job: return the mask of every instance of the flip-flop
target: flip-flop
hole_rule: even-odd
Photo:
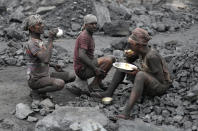
[[[72,85],[72,87],[66,89],[69,91],[74,94],[78,96],[80,96],[82,92],[81,89],[77,88],[76,86]]]
[[[94,88],[90,86],[88,86],[89,91],[92,92],[103,92],[103,91],[100,87],[96,87]]]
[[[100,92],[93,92],[89,94],[91,95],[89,96],[98,98],[102,98],[105,97],[101,95]]]

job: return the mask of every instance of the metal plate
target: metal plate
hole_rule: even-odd
[[[129,72],[137,69],[137,66],[134,65],[129,63],[121,62],[117,62],[113,63],[113,66],[122,72]]]

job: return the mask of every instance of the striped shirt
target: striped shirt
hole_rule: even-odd
[[[79,48],[84,49],[86,50],[86,54],[89,58],[93,60],[94,58],[94,54],[95,44],[92,36],[85,30],[81,32],[76,41],[74,52],[74,68],[75,72],[79,71],[82,67],[86,66],[81,60],[79,57]]]

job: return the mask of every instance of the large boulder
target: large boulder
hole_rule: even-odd
[[[106,131],[103,126],[106,126],[108,122],[108,120],[106,116],[98,111],[96,108],[86,107],[72,107],[64,106],[66,107],[61,107],[56,110],[51,114],[45,117],[36,124],[35,131],[50,131],[48,130],[55,131],[72,131],[76,130],[85,131],[97,131],[95,130]]]
[[[119,19],[126,20],[130,20],[131,16],[131,13],[129,9],[122,5],[112,4],[111,4],[108,6],[109,12],[110,10],[111,20],[121,20]]]
[[[130,23],[129,21],[117,20],[116,21],[108,22],[110,23],[105,23],[103,27],[104,32],[106,35],[115,36],[125,36],[129,35],[129,31]]]
[[[7,28],[4,29],[4,33],[8,39],[12,39],[18,41],[16,40],[24,41],[25,40],[25,36],[23,32],[20,30],[15,29],[15,24],[14,23],[12,24]]]
[[[15,118],[12,117],[10,118],[1,119],[0,126],[0,131],[33,131],[33,128],[31,124],[29,124],[29,122],[24,121],[20,122]]]
[[[139,15],[145,15],[147,11],[145,7],[141,6],[133,8],[133,10],[134,14]]]
[[[20,119],[24,119],[28,117],[28,115],[34,114],[33,113],[33,112],[28,105],[21,103],[20,103],[16,105],[16,111],[15,116]]]
[[[187,93],[186,98],[190,101],[194,101],[198,100],[198,84],[194,85],[196,86],[193,86],[191,90]]]
[[[110,15],[108,8],[103,4],[105,3],[98,2],[94,2],[94,4],[96,15],[98,20],[98,24],[100,28],[102,28],[105,22],[106,23],[111,22]]]
[[[177,129],[171,126],[163,126],[159,127],[151,124],[146,123],[140,120],[131,121],[129,120],[119,120],[118,122],[119,126],[118,131],[131,131],[133,128],[133,131],[180,131],[180,129]]]
[[[15,22],[22,23],[25,16],[24,17],[23,11],[25,9],[21,6],[20,6],[13,12],[12,13],[10,17],[10,20],[11,22]]]
[[[64,0],[42,0],[41,5],[45,6],[54,5],[56,6],[57,5],[63,4],[64,2]]]
[[[118,40],[113,41],[111,44],[111,48],[114,50],[124,50],[127,46],[128,45],[127,42],[128,44],[127,39],[129,38],[125,37],[123,38],[122,39],[118,41]]]
[[[50,6],[46,7],[39,7],[36,12],[38,14],[44,14],[51,11],[57,7],[55,6]]]

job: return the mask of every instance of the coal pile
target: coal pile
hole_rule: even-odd
[[[23,31],[23,20],[29,15],[37,13],[41,15],[45,21],[46,27],[45,26],[44,40],[48,35],[48,30],[52,28],[59,27],[65,30],[64,37],[73,37],[77,35],[81,28],[83,21],[83,16],[92,12],[92,2],[90,1],[77,0],[73,2],[69,1],[70,0],[64,1],[60,0],[52,1],[36,1],[32,2],[20,0],[12,1],[7,2],[5,1],[1,1],[2,7],[0,8],[2,11],[0,15],[0,24],[1,22],[0,30],[1,28],[0,35],[0,40],[7,43],[7,49],[1,50],[0,54],[1,56],[0,60],[1,66],[8,66],[6,65],[15,66],[24,66],[26,62],[24,51],[25,42],[28,40],[28,32]],[[53,52],[52,60],[51,62],[59,64],[64,67],[68,64],[73,62],[72,56],[68,56],[68,51],[63,49],[60,47],[56,46]]]
[[[22,26],[23,20],[27,17],[32,14],[40,14],[46,22],[45,21],[46,29],[47,31],[51,28],[59,27],[65,30],[66,34],[63,35],[66,36],[73,36],[77,34],[80,30],[83,22],[83,16],[87,14],[92,13],[92,7],[93,9],[92,1],[88,0],[86,1],[80,0],[72,1],[72,2],[68,0],[59,0],[51,1],[53,0],[46,1],[46,0],[30,2],[31,1],[22,0],[10,1],[8,2],[3,0],[1,3],[2,7],[0,9],[2,10],[0,22],[1,24],[0,29],[2,30],[0,33],[0,37],[3,37],[5,41],[6,40],[14,39],[16,41],[27,41],[27,37],[25,32],[23,32]]]
[[[64,31],[63,38],[76,38],[76,37],[81,29],[83,22],[83,16],[87,14],[91,13],[99,15],[104,15],[97,12],[95,8],[101,8],[94,5],[95,1],[87,0],[89,1],[78,0],[74,1],[64,0],[46,1],[46,0],[30,2],[31,1],[21,0],[11,1],[7,2],[4,0],[0,2],[2,6],[1,5],[0,24],[1,22],[0,31],[0,40],[6,42],[8,46],[5,50],[1,50],[0,54],[1,56],[0,60],[1,66],[5,66],[10,65],[15,66],[22,66],[26,64],[25,57],[23,54],[23,50],[24,44],[28,39],[28,32],[23,31],[23,20],[29,15],[37,13],[41,15],[45,21],[46,26],[44,35],[44,39],[47,38],[47,34],[49,29],[56,27],[61,27]],[[104,31],[105,35],[118,36],[125,36],[129,34],[130,30],[136,27],[141,27],[145,29],[152,35],[156,34],[158,32],[173,32],[182,30],[188,28],[198,20],[197,15],[197,11],[196,7],[192,7],[184,8],[180,9],[174,8],[165,4],[152,7],[140,6],[133,8],[128,7],[129,5],[125,4],[121,5],[113,1],[106,3],[101,1],[99,3],[106,7],[111,19],[110,24],[109,22],[104,24],[100,31]],[[54,49],[56,50],[53,56],[52,62],[59,63],[64,66],[69,63],[72,63],[72,57],[65,53],[61,51],[61,55],[56,55],[59,50]],[[65,59],[62,59],[62,56],[65,56]]]
[[[198,49],[198,45],[196,44],[192,46],[186,47],[182,47],[175,41],[171,41],[164,44],[166,46],[160,47],[161,46],[155,47],[159,52],[161,48],[165,50],[162,52],[164,53],[160,52],[167,60],[169,65],[172,69],[173,84],[167,91],[165,95],[159,96],[153,97],[155,98],[145,96],[140,99],[135,106],[131,114],[135,118],[139,118],[146,122],[151,123],[155,125],[172,125],[178,128],[181,128],[187,130],[197,130],[198,126],[198,114],[197,110],[198,106],[198,85],[197,81],[198,75],[197,67],[198,59],[197,60],[198,53],[195,51]],[[86,107],[99,107],[111,120],[111,117],[121,113],[129,97],[129,95],[133,86],[130,82],[124,84],[120,84],[113,97],[114,100],[112,105],[103,105],[100,100],[86,96],[81,96],[72,101],[68,103],[69,106]],[[109,86],[110,82],[105,82],[106,86]],[[177,50],[181,48],[182,52]]]
[[[44,15],[44,19],[48,22],[46,24],[48,28],[53,27],[59,27],[65,30],[66,31],[66,35],[71,36],[76,36],[81,29],[83,22],[83,17],[87,14],[88,14],[92,13],[93,7],[93,3],[89,0],[83,1],[85,0],[77,0],[72,2],[68,0],[62,4],[56,7],[57,8],[53,10]]]

